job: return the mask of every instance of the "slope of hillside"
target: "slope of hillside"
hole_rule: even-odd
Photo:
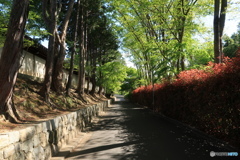
[[[50,97],[51,101],[51,105],[46,103],[42,97],[38,93],[41,87],[41,83],[29,76],[19,74],[16,84],[14,88],[14,93],[13,97],[15,106],[20,117],[22,122],[18,124],[11,123],[0,118],[0,133],[5,132],[23,127],[39,121],[43,121],[51,118],[61,114],[65,114],[72,111],[78,110],[91,104],[95,104],[101,101],[107,100],[107,98],[103,96],[96,95],[92,96],[86,94],[85,97],[88,102],[86,103],[81,101],[77,93],[72,89],[69,98],[64,95],[58,95],[51,91]]]

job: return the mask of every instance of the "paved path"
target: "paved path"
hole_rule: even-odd
[[[125,101],[122,96],[118,96],[116,101],[100,118],[99,123],[94,123],[89,134],[85,139],[86,143],[82,142],[78,147],[74,149],[67,159],[70,160],[76,159],[87,160],[207,160],[224,159],[222,160],[231,159],[240,159],[240,156],[236,157],[210,157],[210,151],[221,152],[225,152],[234,151],[225,148],[220,144],[211,138],[207,138],[198,133],[187,128],[180,124],[160,116],[155,115],[149,111]]]

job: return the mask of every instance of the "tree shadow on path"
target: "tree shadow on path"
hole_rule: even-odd
[[[99,130],[108,132],[116,130],[117,131],[115,137],[118,142],[113,144],[101,145],[103,138],[99,137],[99,146],[94,147],[74,152],[71,156],[75,156],[79,155],[79,158],[84,158],[84,155],[108,150],[120,147],[124,152],[121,154],[114,154],[114,151],[109,153],[108,152],[110,159],[123,160],[195,160],[210,160],[215,159],[220,160],[235,159],[239,159],[239,157],[210,157],[210,151],[219,152],[234,152],[234,151],[226,149],[222,144],[210,138],[207,138],[194,132],[190,128],[175,123],[168,120],[163,117],[155,115],[147,109],[142,108],[129,102],[124,101],[122,97],[118,97],[118,101],[108,110],[106,115],[100,117],[100,121],[94,125],[90,130],[94,132]],[[95,159],[100,159],[96,153]],[[108,140],[104,139],[104,142]]]

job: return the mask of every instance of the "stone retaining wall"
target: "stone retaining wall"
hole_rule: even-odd
[[[51,158],[51,156],[55,155],[63,145],[67,144],[69,140],[73,138],[83,130],[91,121],[94,116],[96,116],[107,107],[109,106],[111,100],[94,105],[86,107],[75,112],[72,112],[68,114],[59,116],[53,119],[33,125],[24,129],[7,133],[0,133],[0,160],[47,160]]]

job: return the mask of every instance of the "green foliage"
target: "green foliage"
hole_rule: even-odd
[[[212,48],[213,45],[212,42],[205,42],[201,44],[197,43],[193,43],[196,44],[190,47],[194,47],[189,50],[191,52],[191,56],[189,58],[189,64],[187,68],[190,69],[198,69],[203,67],[208,64],[209,61],[213,61],[213,57]]]
[[[5,40],[5,36],[7,31],[8,23],[10,17],[11,5],[11,1],[9,0],[1,0],[0,3],[0,47],[3,47]]]
[[[120,90],[123,94],[127,94],[131,92],[135,89],[140,86],[139,80],[140,78],[138,76],[137,70],[134,68],[126,68],[126,71],[127,75],[123,82],[121,86],[121,90]]]
[[[121,89],[121,84],[124,80],[127,75],[126,72],[126,66],[124,66],[121,62],[117,61],[112,61],[114,62],[109,62],[104,64],[103,66],[99,67],[98,68],[98,73],[100,73],[101,71],[102,77],[103,78],[99,79],[98,84],[104,87],[105,88],[107,93],[109,93],[112,91],[116,92],[117,91]]]
[[[205,57],[197,61],[196,65],[203,64],[208,61],[210,56],[206,54],[206,51],[201,50],[195,46],[199,44],[193,43],[193,36],[200,32],[202,30],[199,24],[195,23],[194,18],[198,18],[203,15],[204,16],[212,12],[213,9],[212,4],[205,0],[203,1],[181,1],[183,4],[177,0],[173,1],[163,0],[146,1],[148,0],[131,1],[119,0],[117,1],[107,1],[109,5],[112,5],[116,11],[112,16],[114,19],[115,28],[119,36],[123,37],[122,42],[123,48],[126,48],[127,51],[132,54],[133,61],[137,67],[140,77],[147,82],[143,82],[147,84],[160,81],[159,79],[168,77],[169,78],[177,74],[181,70],[183,70],[187,67],[192,67],[194,62],[198,58],[202,56]]]
[[[66,55],[66,57],[64,61],[64,68],[69,69],[70,69],[70,57],[71,59],[70,55]],[[75,55],[74,56],[74,69],[78,69],[79,67],[79,54]],[[70,52],[67,54],[70,54],[71,50]]]
[[[35,42],[34,40],[25,38],[23,44],[24,49],[26,47],[28,47],[32,46],[36,43]]]
[[[229,37],[226,35],[223,36],[224,46],[223,52],[225,56],[227,56],[231,58],[236,56],[235,52],[237,51],[238,47],[240,47],[240,23],[238,24],[238,28],[237,32],[232,34],[231,37]]]
[[[28,19],[26,27],[26,34],[32,37],[36,37],[40,38],[48,34],[44,28],[44,25],[41,14],[42,15],[41,10],[42,12],[40,0],[31,0],[30,3],[30,5]],[[8,23],[11,9],[12,1],[8,0],[1,0],[0,3],[0,46],[1,48],[3,45],[5,40],[5,36],[7,31]],[[27,47],[32,45],[35,43],[32,41],[24,39],[24,47]]]
[[[46,29],[46,27],[44,21],[42,17],[42,5],[41,0],[31,0],[30,3],[29,9],[29,13],[28,20],[26,28],[26,34],[32,37],[36,40],[38,39],[40,41],[44,39],[46,39],[49,34]]]
[[[240,44],[233,43],[231,44],[227,45],[229,46],[224,47],[223,52],[225,57],[226,56],[227,56],[231,58],[236,56],[236,54],[235,53],[240,45]]]

